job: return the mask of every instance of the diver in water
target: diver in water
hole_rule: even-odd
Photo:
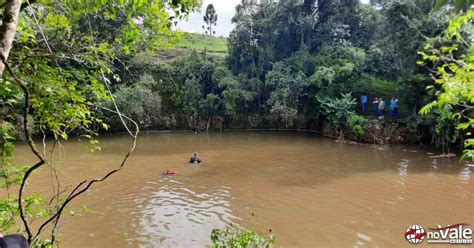
[[[197,155],[196,151],[190,159],[190,163],[201,163],[202,161],[198,154]]]

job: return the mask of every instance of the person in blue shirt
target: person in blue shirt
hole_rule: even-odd
[[[397,119],[398,115],[398,99],[395,97],[393,97],[390,104],[391,118],[393,119]]]
[[[366,94],[362,94],[364,95],[361,95],[360,99],[361,103],[361,112],[362,114],[365,113],[366,109],[366,105],[368,100],[368,98]]]

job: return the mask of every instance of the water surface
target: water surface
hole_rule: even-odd
[[[459,164],[458,158],[440,159],[428,158],[433,151],[414,146],[397,146],[386,148],[367,145],[340,144],[313,134],[293,132],[226,132],[210,134],[172,133],[150,133],[141,135],[136,151],[123,171],[115,175],[106,183],[97,186],[73,204],[73,209],[78,210],[85,204],[92,212],[72,217],[66,216],[60,228],[61,244],[66,247],[204,247],[209,245],[211,229],[225,227],[230,223],[264,232],[270,229],[277,235],[276,247],[403,247],[409,245],[402,235],[409,225],[416,224],[424,227],[460,223],[474,223],[474,184],[472,178],[472,169]],[[126,135],[110,135],[101,138],[102,151],[88,154],[86,142],[66,142],[55,156],[62,179],[61,186],[72,185],[84,179],[98,177],[120,162],[130,143]],[[33,176],[31,186],[41,191],[50,189],[49,170],[45,169]],[[33,161],[27,147],[20,145],[15,156],[16,161]],[[198,151],[205,162],[198,166],[185,163],[193,151]],[[162,176],[164,169],[175,169],[181,173],[177,176]]]

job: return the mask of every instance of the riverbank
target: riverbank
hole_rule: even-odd
[[[251,114],[244,116],[239,116],[229,119],[218,116],[209,118],[192,118],[188,116],[172,114],[168,116],[162,116],[149,125],[140,127],[144,130],[192,130],[198,132],[232,130],[239,131],[255,131],[259,130],[280,131],[296,131],[315,132],[330,137],[337,138],[336,132],[328,121],[319,119],[318,120],[310,119],[300,114],[295,121],[290,125],[281,120],[278,116],[269,114],[262,115],[258,114]],[[411,132],[405,120],[378,119],[372,118],[363,126],[364,131],[363,135],[358,136],[350,130],[344,130],[344,135],[345,139],[358,142],[380,144],[400,143],[409,144],[422,144],[430,140],[427,134]],[[124,131],[119,128],[109,130],[112,132]],[[114,127],[120,127],[118,124]]]
[[[290,126],[277,116],[269,114],[262,115],[258,114],[241,115],[230,119],[218,116],[206,119],[204,118],[192,118],[186,115],[180,114],[171,114],[169,115],[162,115],[146,125],[138,121],[141,130],[148,132],[169,132],[176,131],[191,132],[252,131],[291,131],[316,133],[330,138],[339,139],[335,130],[328,121],[320,119],[316,120],[310,119],[300,114]],[[363,135],[357,135],[350,130],[344,129],[344,142],[354,142],[380,145],[399,144],[421,144],[435,146],[431,143],[431,137],[429,132],[418,133],[411,131],[406,120],[392,120],[388,118],[382,119],[368,117],[368,120],[363,127]],[[121,123],[112,121],[110,130],[99,130],[99,133],[106,134],[110,134],[121,133],[125,131]],[[21,128],[17,128],[17,140],[24,140],[24,135]],[[41,135],[37,131],[35,135]]]

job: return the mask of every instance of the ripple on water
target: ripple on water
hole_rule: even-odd
[[[466,166],[466,167],[461,170],[459,176],[459,181],[465,184],[468,184],[470,180],[471,176],[471,168]]]
[[[160,247],[193,246],[201,246],[206,244],[196,243],[195,236],[208,236],[214,228],[223,228],[229,223],[234,222],[240,219],[233,215],[229,201],[231,188],[223,186],[215,189],[204,189],[198,186],[185,185],[177,179],[160,179],[164,185],[160,187],[157,191],[141,195],[136,199],[136,203],[142,205],[137,216],[139,220],[138,235],[138,239],[141,244],[145,246],[153,244],[160,244]]]

